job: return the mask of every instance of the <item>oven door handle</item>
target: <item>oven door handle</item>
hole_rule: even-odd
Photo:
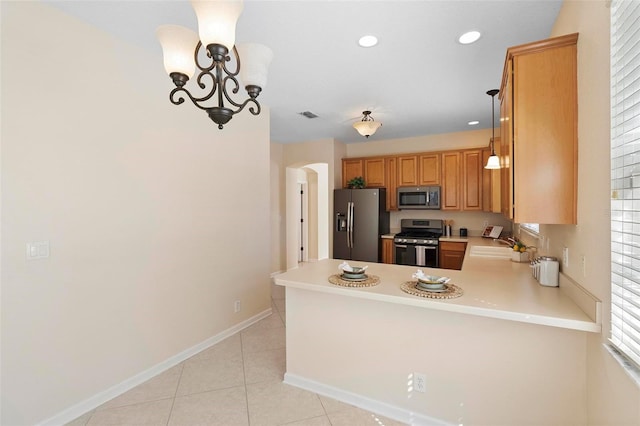
[[[398,248],[407,248],[407,245],[405,245],[395,244],[395,247]]]
[[[437,248],[438,247],[432,246],[424,246],[426,250],[436,250]]]

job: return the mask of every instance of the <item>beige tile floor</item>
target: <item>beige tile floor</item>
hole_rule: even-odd
[[[280,425],[303,426],[341,426],[380,425],[395,426],[403,424],[323,396],[287,385],[282,382],[285,369],[285,315],[284,288],[273,285],[272,290],[273,314],[239,333],[230,337],[71,422],[70,426],[116,425],[211,425],[232,426],[239,425],[262,426]]]

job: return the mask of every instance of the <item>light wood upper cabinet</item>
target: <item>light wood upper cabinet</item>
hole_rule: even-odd
[[[439,185],[440,183],[440,166],[441,162],[439,153],[435,153],[431,154],[423,154],[418,157],[418,166],[419,174],[418,185],[422,186]]]
[[[388,211],[398,211],[397,202],[397,158],[395,157],[387,157],[385,160],[386,184],[386,205]]]
[[[444,152],[442,155],[442,178],[441,201],[441,210],[460,210],[461,207],[460,202],[460,152]]]
[[[364,177],[363,159],[342,159],[342,182],[343,188],[347,188],[350,180],[356,177]]]
[[[482,177],[482,173],[484,166],[482,163],[482,150],[470,150],[462,152],[462,209],[468,211],[476,210],[478,211],[482,210],[483,196]]]
[[[502,117],[507,123],[502,134],[509,152],[503,154],[510,167],[504,171],[505,182],[512,200],[512,207],[506,206],[510,217],[518,223],[577,224],[577,33],[508,48],[500,96]]]
[[[411,156],[397,156],[398,180],[398,186],[418,186],[418,157],[416,154]]]
[[[368,158],[364,159],[364,179],[367,187],[385,187],[386,180],[385,167],[385,160],[384,156],[379,158]]]

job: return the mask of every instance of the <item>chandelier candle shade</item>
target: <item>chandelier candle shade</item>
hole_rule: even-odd
[[[488,159],[486,166],[485,164],[485,169],[501,169],[499,157],[495,153],[495,128],[494,103],[495,95],[499,93],[499,89],[493,89],[486,92],[492,97],[492,127],[491,150],[491,155]]]
[[[367,138],[372,135],[376,132],[378,128],[382,126],[381,122],[376,122],[371,116],[371,111],[363,111],[363,118],[359,121],[353,124],[353,127],[357,130],[359,134]]]
[[[262,110],[257,98],[266,84],[268,67],[274,54],[268,47],[258,44],[235,45],[235,34],[236,24],[243,8],[242,0],[192,0],[191,3],[198,19],[199,35],[187,28],[176,25],[162,25],[157,30],[157,36],[162,46],[165,69],[176,86],[170,93],[170,101],[176,105],[182,104],[187,96],[196,107],[206,111],[209,116],[221,129],[237,113],[241,111],[250,103],[249,110],[255,116]],[[203,95],[194,95],[185,86],[198,68],[196,82]],[[238,93],[240,85],[238,76],[249,96],[245,101],[235,102],[230,95]],[[229,67],[231,61],[230,52],[234,52],[235,70]]]

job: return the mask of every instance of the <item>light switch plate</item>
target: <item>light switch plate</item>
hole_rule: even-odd
[[[26,254],[27,260],[31,260],[47,258],[49,257],[50,253],[49,241],[40,241],[38,242],[33,242],[27,243],[26,248]]]

